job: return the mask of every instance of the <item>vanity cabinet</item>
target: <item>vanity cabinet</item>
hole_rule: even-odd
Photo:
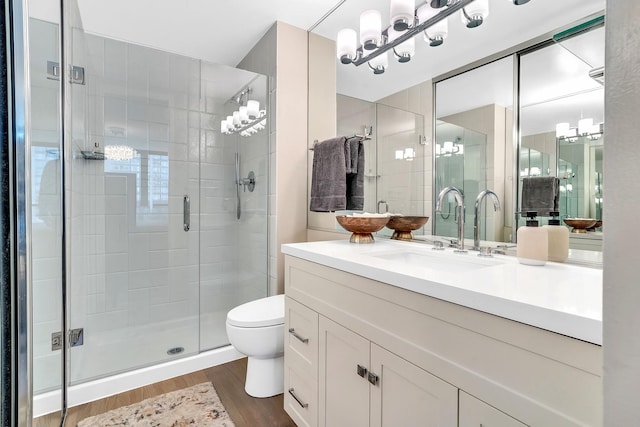
[[[526,425],[518,421],[497,409],[460,390],[459,399],[459,422],[458,427],[526,427]]]
[[[284,379],[284,408],[299,427],[317,427],[318,391],[318,313],[289,298],[285,299],[285,356]]]
[[[319,331],[321,352],[319,360],[319,425],[323,427],[342,426],[364,427],[371,426],[379,427],[431,425],[438,426],[454,426],[457,422],[457,388],[443,381],[342,326],[320,315]]]
[[[303,350],[297,349],[302,341],[288,333],[285,350],[285,409],[298,425],[327,427],[354,426],[440,426],[445,427],[602,426],[602,351],[600,346],[397,287],[288,255],[285,260],[286,330],[298,330],[304,322],[317,329],[306,331],[303,339],[309,338]],[[287,393],[292,387],[299,402]],[[312,319],[303,322],[295,317]]]

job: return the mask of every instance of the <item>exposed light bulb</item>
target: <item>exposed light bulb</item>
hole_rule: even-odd
[[[381,20],[381,15],[379,11],[375,10],[366,10],[360,16],[360,42],[365,50],[373,50],[380,44],[382,27]]]
[[[340,61],[344,64],[348,64],[352,62],[356,58],[357,46],[357,34],[355,30],[351,29],[343,29],[338,32],[336,44],[337,50],[337,56]]]
[[[397,31],[404,31],[413,26],[414,20],[414,7],[415,5],[414,0],[391,0],[390,5],[390,19],[392,28]]]
[[[482,24],[489,14],[489,4],[488,0],[476,0],[471,3],[461,10],[461,19],[463,24],[468,28],[474,28],[480,26]]]
[[[567,122],[556,123],[556,138],[561,138],[566,137],[570,127],[570,124]]]
[[[410,61],[413,56],[415,52],[415,38],[411,37],[405,41],[395,46],[393,50],[397,58],[398,62],[404,63]],[[388,30],[389,41],[393,41],[403,34],[405,31],[397,31],[390,27]]]
[[[249,100],[247,103],[247,112],[249,119],[253,120],[257,118],[259,114],[259,101],[255,100]]]
[[[591,118],[585,118],[578,121],[578,135],[584,135],[589,134],[593,126],[593,119]]]
[[[442,45],[448,34],[448,19],[445,18],[432,25],[424,31],[424,40],[433,47]],[[420,24],[425,22],[437,15],[440,11],[431,7],[429,4],[423,4],[417,11],[417,13]]]
[[[247,124],[249,121],[249,117],[247,111],[247,106],[240,106],[239,109],[239,116],[241,124]]]
[[[388,52],[385,52],[368,61],[369,66],[373,71],[374,74],[383,74],[388,66]]]

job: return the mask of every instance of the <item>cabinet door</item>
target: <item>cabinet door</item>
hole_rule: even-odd
[[[324,427],[367,427],[369,423],[369,383],[366,379],[366,375],[362,376],[358,375],[358,365],[367,368],[369,360],[369,341],[351,331],[328,319],[320,316],[319,323],[319,426]]]
[[[421,369],[396,355],[372,343],[371,348],[371,371],[379,376],[378,384],[371,387],[371,427],[390,427],[401,426],[406,427],[419,426],[448,427],[457,425],[458,419],[458,389],[450,384]]]
[[[461,390],[459,398],[460,399],[459,414],[459,427],[526,427],[526,425],[493,407],[470,395]]]

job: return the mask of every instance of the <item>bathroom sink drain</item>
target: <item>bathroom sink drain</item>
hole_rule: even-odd
[[[168,355],[174,355],[182,353],[184,350],[184,348],[182,347],[173,347],[175,348],[170,348],[167,352]]]

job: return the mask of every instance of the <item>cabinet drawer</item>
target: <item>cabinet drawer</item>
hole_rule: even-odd
[[[298,427],[317,427],[317,416],[318,393],[317,380],[295,369],[288,365],[285,365],[284,392],[284,406],[285,410],[296,424]]]
[[[318,363],[318,314],[314,311],[290,298],[288,296],[285,301],[285,358],[287,366],[291,366],[301,372],[305,372],[314,379],[317,379]]]
[[[526,425],[495,408],[472,396],[460,390],[459,399],[459,427],[526,427]]]

